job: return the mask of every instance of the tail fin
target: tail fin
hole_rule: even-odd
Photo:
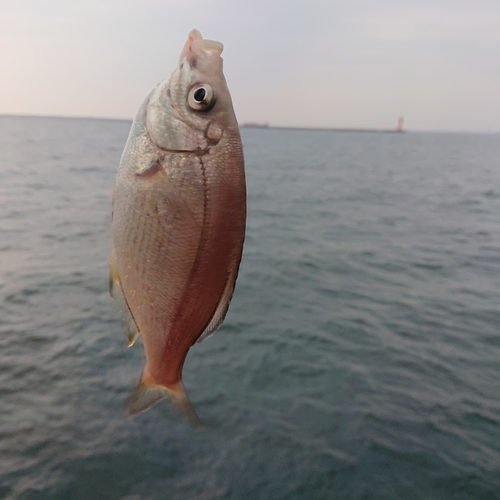
[[[179,410],[187,419],[194,428],[202,428],[202,423],[188,398],[181,380],[171,387],[167,387],[158,385],[148,386],[141,379],[137,385],[133,390],[126,401],[125,407],[127,415],[133,415],[147,410],[153,406],[163,398],[168,397],[172,400]]]

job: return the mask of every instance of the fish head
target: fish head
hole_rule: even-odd
[[[220,42],[203,39],[199,31],[191,30],[180,56],[178,65],[167,79],[158,85],[151,95],[147,106],[146,126],[150,137],[159,148],[169,151],[184,151],[188,152],[205,151],[219,142],[227,130],[238,130],[238,125],[233,109],[231,99],[223,73],[223,61],[221,57],[223,46]]]

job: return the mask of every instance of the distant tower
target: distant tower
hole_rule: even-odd
[[[396,130],[398,132],[402,132],[403,130],[404,118],[402,117],[400,117],[398,121],[397,127]]]

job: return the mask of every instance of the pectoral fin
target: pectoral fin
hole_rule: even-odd
[[[116,269],[116,259],[114,249],[111,254],[110,261],[109,286],[110,294],[115,301],[119,309],[122,313],[125,321],[125,334],[127,347],[131,347],[135,342],[139,334],[139,331],[129,307],[122,290],[120,279]]]
[[[153,157],[139,166],[135,173],[138,176],[144,177],[153,175],[158,171],[162,169],[160,162],[158,157]]]

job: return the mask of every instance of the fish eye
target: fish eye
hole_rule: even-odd
[[[190,107],[194,110],[199,111],[208,111],[213,108],[216,100],[215,94],[211,87],[207,84],[198,84],[193,85],[189,91],[188,98],[188,103]]]

